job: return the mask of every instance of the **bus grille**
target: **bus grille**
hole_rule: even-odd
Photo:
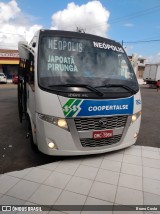
[[[125,116],[120,116],[106,117],[90,118],[76,118],[74,119],[77,130],[77,131],[90,130],[99,130],[112,129],[116,128],[125,127],[125,126],[127,119],[127,115],[123,115]],[[104,121],[105,123],[105,125],[100,125],[100,120]]]
[[[81,145],[84,147],[98,147],[110,145],[115,144],[119,142],[122,136],[123,135],[116,135],[111,138],[99,139],[85,138],[87,139],[80,139]]]

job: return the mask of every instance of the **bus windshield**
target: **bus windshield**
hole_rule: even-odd
[[[100,87],[104,85],[110,84],[119,85],[123,85],[127,86],[136,91],[138,91],[138,85],[137,80],[135,74],[126,54],[121,46],[117,43],[112,42],[112,44],[105,42],[98,42],[93,40],[74,38],[65,37],[59,36],[42,36],[39,43],[38,66],[38,71],[39,85],[44,88],[49,89],[50,86],[63,86],[68,84],[81,85],[79,84],[88,85],[94,87]],[[64,86],[62,90],[65,90]]]

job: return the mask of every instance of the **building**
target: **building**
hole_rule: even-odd
[[[145,63],[146,59],[142,57],[139,57],[135,55],[131,55],[133,56],[128,56],[130,61],[131,61],[133,67],[136,75],[138,79],[142,79],[143,77],[143,75],[145,67]]]
[[[12,79],[12,76],[18,73],[19,56],[18,50],[10,50],[0,49],[0,72],[3,72],[7,77],[7,79]]]

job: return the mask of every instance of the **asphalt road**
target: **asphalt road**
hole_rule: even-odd
[[[63,158],[59,157],[48,156],[44,154],[40,153],[36,153],[32,151],[29,141],[26,137],[27,131],[26,124],[24,123],[21,124],[19,121],[18,111],[17,98],[17,85],[10,84],[4,85],[0,84],[0,174],[5,173],[11,171],[20,170],[25,168],[32,167],[39,165],[46,164]]]
[[[158,93],[156,89],[149,88],[148,85],[141,85],[142,105],[142,118],[140,131],[139,136],[137,140],[136,145],[147,146],[155,147],[160,148],[160,90]]]
[[[26,128],[26,123],[20,124],[18,116],[17,99],[17,86],[12,84],[4,85],[0,84],[0,174],[5,173],[10,171],[19,170],[26,168],[49,163],[55,161],[64,159],[64,157],[58,157],[48,156],[41,153],[34,153],[31,149],[29,142],[26,138],[27,129]],[[149,89],[147,85],[142,85],[141,87],[143,107],[142,120],[139,137],[136,143],[138,145],[157,147],[160,147],[160,134],[159,136],[160,128],[160,92],[156,92],[156,89]]]

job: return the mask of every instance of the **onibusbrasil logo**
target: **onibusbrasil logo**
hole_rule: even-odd
[[[73,99],[69,99],[63,107],[63,111],[65,116],[69,117],[73,117],[73,116],[78,114],[79,113],[81,109],[80,106],[83,101],[84,100]]]

